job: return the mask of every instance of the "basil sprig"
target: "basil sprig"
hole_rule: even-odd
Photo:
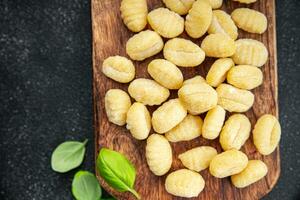
[[[140,199],[140,195],[134,190],[134,185],[135,181],[136,173],[135,169],[132,163],[123,155],[115,151],[104,148],[102,148],[98,156],[97,161],[97,168],[99,172],[101,177],[112,187],[118,191],[123,192],[128,191],[132,193],[137,199]]]

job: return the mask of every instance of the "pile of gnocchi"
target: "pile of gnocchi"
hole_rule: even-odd
[[[178,157],[186,169],[177,170],[168,174],[165,180],[165,190],[172,195],[183,197],[197,197],[205,186],[205,181],[199,172],[207,168],[212,176],[219,178],[230,177],[233,185],[238,188],[243,188],[263,178],[268,172],[267,165],[261,160],[249,160],[246,154],[239,150],[250,137],[251,129],[251,124],[247,116],[242,114],[251,108],[255,99],[251,90],[261,85],[263,81],[263,75],[261,68],[266,62],[268,58],[268,50],[262,42],[256,40],[244,38],[238,38],[238,28],[254,34],[263,34],[267,28],[267,19],[264,14],[255,10],[246,8],[239,8],[234,10],[231,15],[219,9],[222,5],[222,0],[163,0],[166,7],[156,8],[148,13],[147,0],[122,0],[120,9],[122,18],[128,29],[136,33],[126,42],[126,52],[130,59],[122,56],[112,56],[105,59],[102,65],[102,71],[105,76],[121,83],[129,83],[128,93],[120,89],[109,89],[105,96],[105,106],[107,117],[110,122],[120,126],[125,125],[135,139],[140,140],[147,140],[145,155],[149,169],[158,177],[167,174],[171,168],[173,156],[170,142],[188,141],[201,136],[209,141],[218,138],[224,152],[218,153],[216,149],[210,146],[200,146],[181,153]],[[280,125],[276,117],[266,113],[258,119],[252,131],[254,144],[258,152],[264,155],[269,155],[275,150],[279,142],[281,133]],[[192,78],[185,80],[179,67],[198,67],[207,57],[216,58],[205,78],[197,74]],[[135,66],[131,60],[140,61],[162,52],[164,58],[151,60],[146,70],[153,79],[141,78],[135,79]],[[190,40],[178,37],[185,31],[190,38],[199,38],[205,36],[200,45]],[[178,90],[178,98],[168,100],[170,94],[170,90]],[[151,115],[146,106],[159,106]],[[232,0],[244,3],[252,3],[257,0]],[[226,111],[230,113],[229,119],[225,120]],[[151,30],[144,30],[147,24],[151,26]],[[206,113],[204,120],[198,115]],[[149,136],[152,128],[154,133]]]

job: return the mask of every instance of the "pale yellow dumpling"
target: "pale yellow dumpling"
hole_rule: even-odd
[[[205,1],[211,5],[212,9],[217,9],[221,7],[223,2],[223,0],[202,0]]]
[[[199,75],[197,75],[192,78],[188,79],[183,82],[183,85],[193,84],[202,83],[206,83],[205,79],[201,76]]]
[[[183,15],[187,14],[190,9],[195,1],[196,0],[163,0],[164,4],[165,2],[166,7],[175,12],[179,14],[179,15]]]

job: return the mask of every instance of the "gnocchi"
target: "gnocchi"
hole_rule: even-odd
[[[152,119],[152,124],[154,131],[161,134],[167,132],[173,128],[177,125],[186,117],[187,113],[187,111],[179,99],[172,99],[166,102],[153,112]]]
[[[237,1],[241,3],[245,3],[248,4],[256,2],[258,0],[234,0],[232,1]]]
[[[163,87],[154,81],[149,79],[142,78],[138,78],[133,81],[129,84],[128,91],[131,97],[135,99],[136,101],[144,104],[145,105],[159,105],[163,102],[168,98],[170,94],[169,90]]]
[[[168,41],[167,41],[164,47],[163,52],[165,58],[169,61],[173,63],[178,66],[185,67],[194,67],[200,64],[204,61],[205,57],[205,53],[204,52],[199,46],[192,42],[192,41],[181,38],[174,38]]]
[[[162,38],[156,32],[148,30],[146,30],[134,35],[127,41],[126,46],[126,52],[129,56],[131,59],[141,61],[158,53],[163,49],[164,44]]]
[[[179,35],[183,32],[184,28],[184,20],[181,16],[174,12],[166,8],[157,8],[149,13],[147,17],[149,23],[153,30],[155,30],[157,33],[166,38],[173,38]]]
[[[157,134],[151,134],[147,140],[146,149],[146,158],[149,168],[155,175],[160,176],[161,176],[167,173],[171,167],[172,161],[172,150],[170,144],[164,136]]]
[[[220,140],[219,140],[222,147],[225,151],[233,148],[239,150],[244,144],[249,137],[250,135],[251,128],[251,124],[249,120],[245,115],[241,114],[233,114],[235,115],[231,115],[225,123],[225,124],[220,134]]]
[[[202,120],[199,116],[195,116],[188,114],[180,123],[165,134],[165,137],[171,142],[188,141],[198,137],[201,135],[201,130],[203,121]]]
[[[182,86],[183,82],[183,76],[181,71],[177,67],[177,66],[170,62],[166,60],[162,59],[154,59],[156,60],[152,60],[148,65],[148,69],[147,67],[148,72],[153,79],[163,86],[169,89],[178,89]]]
[[[186,169],[180,169],[169,174],[166,179],[165,184],[165,188],[167,192],[175,196],[184,197],[186,198],[197,197],[204,188],[205,186],[205,182],[201,175],[200,174],[190,170]]]
[[[125,24],[128,28],[129,29],[134,32],[138,32],[144,29],[147,23],[147,12],[148,14],[147,1],[145,0],[122,0],[120,8],[121,14],[121,16]]]
[[[281,129],[280,125],[278,121],[275,116],[268,114],[264,114],[266,115],[261,116],[256,123],[253,132],[253,141],[256,148],[260,153],[264,155],[268,155],[272,153],[275,150],[279,143],[281,135]]]
[[[217,152],[215,148],[208,146],[200,146],[202,147],[197,147],[189,150],[179,155],[178,157],[181,161],[184,166],[189,169],[194,171],[199,172],[204,169],[208,168],[211,161],[217,154]]]
[[[236,46],[236,51],[232,58],[235,63],[235,64],[244,65],[253,65],[259,67],[263,66],[267,61],[268,57],[268,51],[264,44],[256,40],[252,39],[240,39],[235,42]]]
[[[203,0],[210,4],[213,9],[217,9],[221,7],[223,2],[223,0]]]
[[[206,56],[211,57],[223,58],[232,56],[235,54],[236,50],[236,45],[233,39],[232,39],[226,35],[219,33],[215,33],[217,34],[210,34],[204,38],[204,39],[201,44],[201,47],[204,51]]]
[[[251,108],[254,102],[254,94],[249,91],[240,89],[237,88],[228,84],[222,84],[218,86],[216,90],[218,95],[218,105],[222,106],[224,109],[230,112],[245,112]]]
[[[189,11],[186,17],[185,25],[185,29],[188,35],[193,38],[199,38],[205,34],[209,27],[211,23],[212,17],[212,8],[210,4],[205,1],[201,0],[197,0],[192,6],[192,7]]]
[[[179,15],[183,15],[187,14],[190,9],[195,1],[196,0],[163,0],[164,4],[165,2],[166,7],[175,12],[179,14]]]
[[[245,89],[250,90],[255,88],[262,84],[263,80],[263,75],[262,71],[258,68],[254,66],[248,65],[239,65],[230,69],[228,73],[227,74],[227,82],[236,87],[241,89]]]
[[[236,25],[241,29],[248,32],[252,33],[256,33],[261,34],[265,32],[267,28],[267,20],[266,16],[262,13],[258,11],[252,9],[246,8],[237,8],[239,9],[235,9],[231,14],[231,16]]]
[[[127,123],[126,127],[134,138],[139,140],[143,140],[147,138],[150,132],[151,128],[151,117],[149,112],[146,106],[141,103],[136,102],[132,104],[127,113],[126,122]]]
[[[122,126],[126,123],[126,115],[131,105],[131,101],[129,95],[125,92],[123,90],[117,89],[111,89],[106,92],[104,100],[105,102],[105,109],[108,120],[109,121],[117,125]]]
[[[241,172],[246,168],[248,163],[248,159],[247,155],[242,152],[235,149],[231,149],[221,153],[217,155],[212,159],[210,163],[209,170],[212,175],[217,178],[222,178],[237,174]]]
[[[131,81],[135,76],[135,68],[132,62],[128,59],[124,57],[120,56],[111,56],[107,58],[106,58],[103,63],[102,66],[102,72],[108,77],[118,82],[123,83],[127,83]]]
[[[205,79],[201,76],[200,75],[196,75],[195,77],[188,79],[183,82],[183,85],[193,84],[202,83],[206,83]]]

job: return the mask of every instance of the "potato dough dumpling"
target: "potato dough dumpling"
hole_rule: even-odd
[[[174,12],[166,8],[157,8],[149,13],[147,17],[149,23],[153,30],[155,30],[157,33],[166,38],[173,38],[179,35],[183,32],[184,28],[184,20],[181,16]]]
[[[239,173],[245,169],[248,163],[248,160],[247,155],[242,152],[235,149],[231,149],[219,154],[216,156],[211,160],[209,170],[212,175],[218,178],[222,178],[230,176]]]
[[[275,150],[279,143],[281,135],[281,127],[278,121],[275,116],[268,114],[264,114],[266,115],[261,116],[256,123],[253,132],[253,141],[256,148],[260,153],[264,155],[268,155],[272,153]]]
[[[212,9],[217,9],[221,7],[223,2],[223,0],[202,0],[205,1],[211,5]]]
[[[151,117],[149,111],[148,111],[146,106],[141,103],[136,102],[132,104],[127,113],[126,123],[127,123],[126,127],[131,133],[133,137],[139,140],[143,140],[147,138],[150,132],[151,128]]]
[[[258,181],[264,177],[267,174],[268,170],[267,166],[266,165],[263,161],[257,160],[249,160],[249,161],[246,168],[241,172],[239,174],[233,175],[231,177],[231,181],[235,187],[239,188],[243,188],[248,186]]]
[[[265,32],[267,28],[267,20],[266,16],[262,13],[252,9],[246,8],[237,8],[239,9],[235,9],[231,14],[232,18],[237,26],[241,29],[251,33],[256,33],[261,34]]]
[[[233,39],[232,39],[226,35],[219,33],[215,33],[217,34],[210,34],[204,38],[204,39],[201,44],[201,47],[204,51],[206,56],[211,57],[223,58],[233,56],[236,51],[236,45]]]
[[[183,15],[187,14],[190,9],[195,1],[196,0],[163,0],[164,4],[165,2],[166,7],[175,12],[179,14],[179,15]]]
[[[127,83],[131,81],[135,76],[135,68],[131,60],[121,56],[111,56],[107,58],[106,58],[103,63],[102,66],[102,72],[108,77],[118,82],[123,83]]]
[[[206,83],[205,79],[201,76],[199,75],[197,75],[192,78],[188,79],[183,82],[183,85],[193,84],[202,83]]]
[[[233,67],[228,71],[227,76],[227,82],[232,85],[239,88],[244,89],[250,90],[255,88],[262,84],[263,80],[263,74],[261,70],[255,66],[247,65],[238,65],[234,67]]]
[[[202,147],[197,147],[189,150],[179,155],[178,157],[181,161],[185,167],[191,170],[199,172],[204,169],[208,168],[211,161],[217,154],[217,152],[215,148],[208,146],[200,146]]]
[[[147,1],[145,0],[122,0],[120,9],[121,13],[121,16],[125,24],[128,28],[129,29],[134,32],[138,32],[144,29],[147,23],[147,15],[148,11],[147,6]]]
[[[146,30],[134,35],[127,41],[126,46],[126,52],[129,56],[131,59],[140,61],[152,56],[158,53],[162,50],[164,45],[163,42],[162,38],[156,32],[148,30]]]
[[[148,65],[148,69],[147,67],[148,72],[153,79],[163,86],[169,89],[178,89],[182,86],[183,82],[183,77],[182,73],[178,67],[172,63],[166,60],[162,59],[154,59],[156,60],[152,60]]]
[[[147,163],[150,169],[155,175],[160,176],[161,176],[167,173],[171,167],[172,163],[172,150],[170,144],[164,136],[156,134],[151,134],[147,140],[146,149],[146,157]]]
[[[195,116],[188,114],[180,123],[165,134],[166,138],[170,141],[172,142],[187,141],[191,140],[200,136],[201,134],[202,125],[203,121],[202,120],[199,116]]]
[[[180,169],[169,174],[166,179],[165,184],[165,188],[167,192],[175,196],[184,197],[186,198],[197,197],[204,188],[205,184],[205,182],[201,175],[199,173],[186,169]]]
[[[225,123],[222,130],[220,134],[220,143],[223,149],[224,150],[235,149],[239,150],[244,144],[249,137],[250,135],[251,128],[251,124],[249,120],[245,115],[241,114],[233,114],[235,115],[231,115]]]
[[[205,34],[209,27],[211,23],[212,17],[212,8],[210,4],[205,1],[201,0],[197,0],[192,6],[192,7],[189,11],[187,16],[186,17],[185,25],[185,29],[188,35],[193,38],[199,38]]]
[[[131,103],[130,98],[128,94],[122,90],[118,89],[111,89],[106,92],[105,97],[105,109],[108,120],[109,121],[117,125],[122,126],[126,123],[126,116],[127,112],[131,105]]]
[[[203,50],[196,44],[189,40],[184,39],[180,38],[175,38],[166,42],[165,46],[163,50],[164,57],[169,61],[173,63],[178,66],[185,67],[194,67],[199,65],[203,62],[205,58],[205,54]]]
[[[245,3],[248,4],[256,2],[258,0],[234,0],[232,1],[237,1],[241,3]]]
[[[242,65],[253,65],[259,67],[263,66],[266,62],[268,58],[268,51],[264,44],[256,40],[252,39],[240,39],[235,42],[237,48],[235,53],[232,57],[233,61],[237,64]]]
[[[145,105],[159,105],[163,102],[168,98],[170,94],[169,90],[163,87],[154,81],[154,80],[142,78],[138,78],[133,81],[129,84],[128,91],[131,97],[135,99],[136,101],[144,104]]]
[[[220,84],[216,90],[218,95],[218,104],[226,110],[230,112],[245,112],[251,108],[254,102],[254,94],[249,91],[237,88],[228,84]]]

